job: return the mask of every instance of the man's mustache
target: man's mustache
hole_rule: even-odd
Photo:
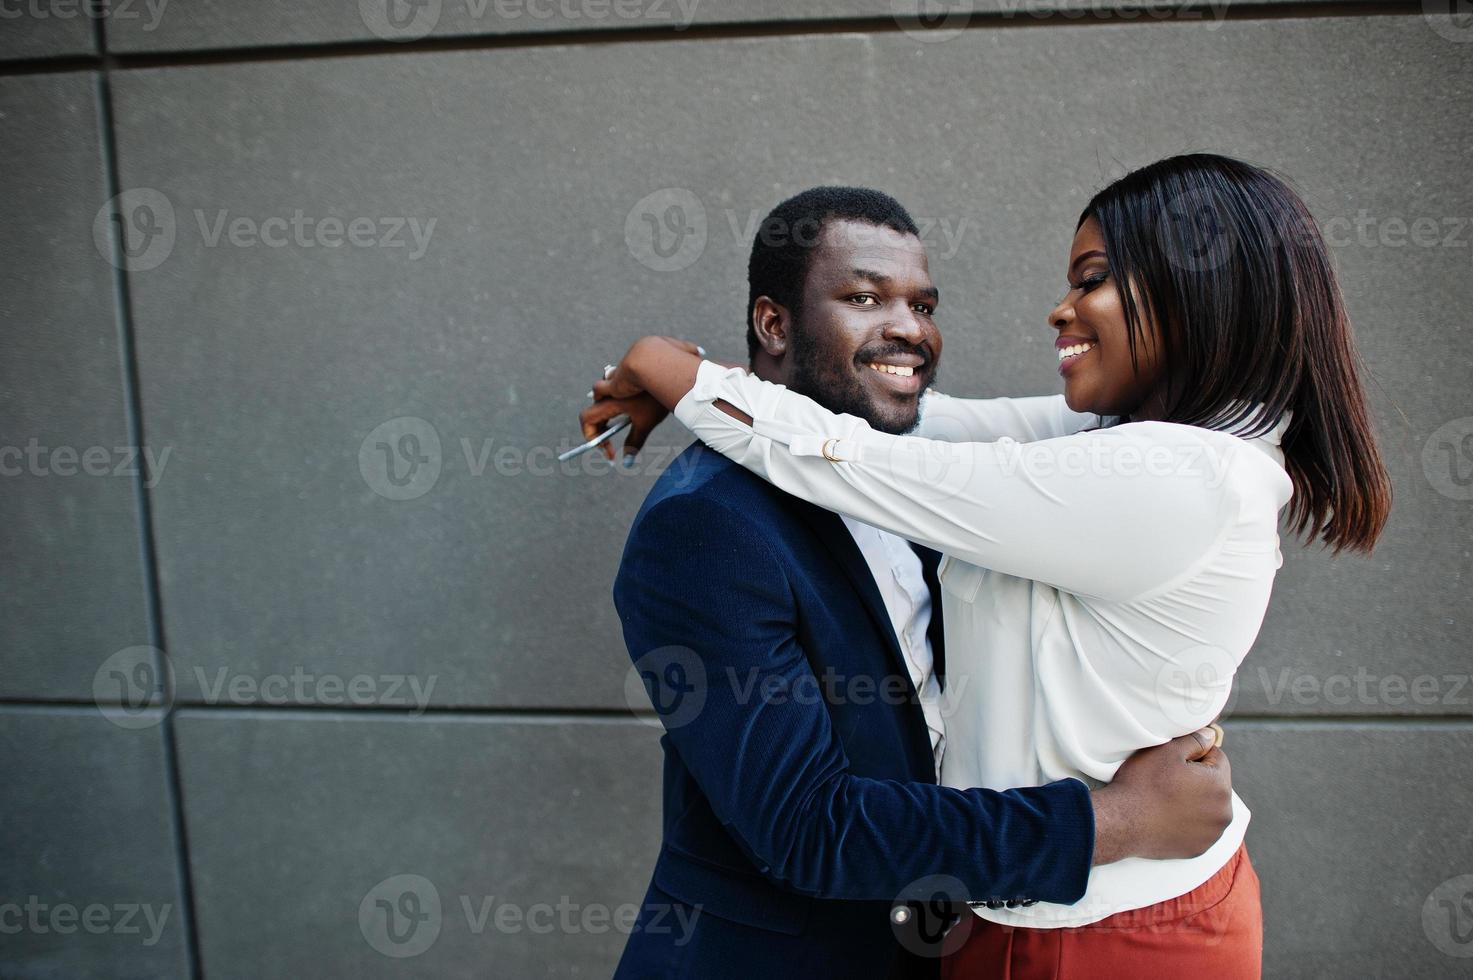
[[[922,358],[922,368],[929,369],[933,366],[934,360],[933,354],[925,344],[916,346],[896,344],[891,344],[883,347],[868,348],[860,353],[860,362],[865,363],[897,355],[908,355]]]

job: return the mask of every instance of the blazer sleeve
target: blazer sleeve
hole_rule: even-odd
[[[1063,904],[1079,900],[1087,884],[1094,847],[1093,809],[1086,786],[1074,779],[1002,792],[867,778],[852,773],[822,698],[789,695],[820,690],[796,631],[794,601],[782,566],[754,522],[713,498],[684,493],[657,503],[640,517],[628,543],[613,593],[629,651],[636,664],[651,650],[685,657],[680,673],[652,669],[645,675],[674,749],[725,826],[765,876],[792,891],[822,898],[891,900],[924,875],[953,875],[975,899],[1025,897]],[[680,691],[659,689],[667,680]]]

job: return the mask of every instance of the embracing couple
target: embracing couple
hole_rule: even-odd
[[[1279,527],[1335,550],[1369,551],[1386,521],[1391,494],[1366,407],[1351,330],[1327,250],[1304,203],[1279,177],[1226,157],[1192,154],[1141,168],[1103,189],[1083,208],[1065,266],[1066,293],[1046,317],[1064,393],[1026,398],[962,398],[931,391],[942,351],[936,292],[914,221],[894,199],[869,189],[819,187],[780,204],[758,229],[749,264],[748,365],[717,364],[688,342],[646,336],[598,381],[580,421],[590,437],[620,413],[632,419],[626,457],[670,411],[700,439],[656,484],[634,522],[613,592],[627,645],[665,725],[663,842],[642,912],[618,968],[618,978],[947,977],[1259,977],[1263,939],[1258,880],[1242,844],[1250,812],[1233,791],[1216,719],[1264,618],[1280,556]]]

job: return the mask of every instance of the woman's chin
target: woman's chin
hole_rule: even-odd
[[[1081,385],[1066,381],[1064,393],[1066,404],[1070,410],[1079,413],[1093,413],[1093,401]]]

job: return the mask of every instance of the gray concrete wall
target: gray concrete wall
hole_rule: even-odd
[[[626,663],[608,592],[630,516],[684,434],[671,422],[634,472],[552,466],[590,376],[642,332],[681,333],[730,358],[742,355],[745,252],[755,220],[782,196],[822,181],[875,185],[896,194],[926,226],[948,345],[943,389],[969,394],[1055,391],[1044,313],[1058,295],[1073,218],[1092,190],[1128,168],[1177,151],[1220,150],[1279,168],[1297,181],[1332,240],[1374,386],[1373,401],[1398,496],[1389,532],[1371,559],[1290,548],[1262,639],[1242,672],[1228,735],[1238,789],[1256,812],[1249,843],[1264,884],[1270,977],[1465,977],[1472,968],[1473,636],[1473,188],[1473,22],[1416,5],[1153,8],[995,1],[917,22],[900,2],[430,0],[396,28],[380,0],[131,0],[94,19],[66,0],[0,3],[0,532],[5,566],[0,603],[0,975],[7,977],[498,977],[607,975],[623,943],[621,906],[639,901],[658,842],[659,733],[626,709]],[[403,945],[374,927],[378,900],[429,916]],[[646,221],[682,204],[687,233],[654,241]]]

